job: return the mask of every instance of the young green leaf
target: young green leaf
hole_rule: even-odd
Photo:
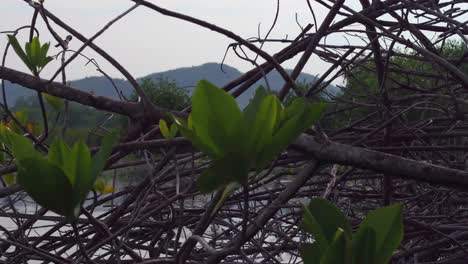
[[[104,195],[107,194],[113,193],[115,191],[113,186],[109,184],[106,184],[103,189],[104,190],[100,191],[100,194]]]
[[[168,128],[166,121],[164,119],[160,119],[159,123],[159,127],[162,134],[164,138],[168,139],[172,139],[171,134]]]
[[[13,152],[13,155],[18,163],[20,161],[27,158],[33,158],[40,157],[40,153],[36,151],[33,145],[30,140],[25,137],[19,135],[14,133],[9,133],[6,135],[10,146]]]
[[[59,98],[48,94],[43,94],[44,97],[48,104],[50,104],[55,110],[59,112],[63,111],[63,103],[62,99]]]
[[[376,241],[376,234],[374,230],[368,227],[364,227],[359,229],[359,231],[353,236],[352,245],[353,260],[353,264],[368,263],[375,263],[375,256],[376,250],[375,245]]]
[[[320,250],[316,243],[310,244],[312,243],[307,243],[302,246],[301,250],[301,254],[303,261],[304,264],[320,264],[321,257],[322,255]]]
[[[176,136],[178,132],[178,126],[174,123],[172,123],[170,127],[170,135],[171,139],[176,137]]]
[[[32,73],[36,75],[40,73],[43,68],[51,61],[54,59],[47,55],[50,45],[48,42],[41,46],[38,36],[34,37],[31,42],[26,42],[24,51],[14,35],[8,35],[9,41],[16,53],[25,64]]]
[[[41,48],[38,37],[36,35],[36,38],[35,36],[30,44],[30,53],[28,54],[30,63],[34,68],[34,73],[39,73],[39,64],[40,60]]]
[[[338,228],[335,233],[333,240],[331,241],[330,246],[323,256],[320,264],[351,264],[350,251],[349,246],[350,242],[348,238],[343,229]]]
[[[216,190],[233,182],[244,183],[247,181],[248,172],[248,168],[246,163],[240,162],[236,162],[236,157],[226,157],[226,158],[219,160],[214,161],[213,164],[200,175],[197,182],[200,192],[204,193],[208,193]]]
[[[212,149],[217,158],[223,157],[227,151],[234,150],[239,147],[239,129],[245,129],[243,122],[243,115],[233,97],[221,89],[206,81],[203,80],[198,83],[192,98],[192,110],[193,128],[201,142]]]
[[[389,260],[394,251],[399,245],[403,237],[403,226],[402,205],[399,204],[377,209],[369,213],[365,219],[361,224],[358,233],[363,232],[361,229],[369,228],[375,231],[375,244],[376,250],[375,259],[375,263],[388,263]]]
[[[3,176],[3,178],[5,182],[8,186],[10,186],[16,183],[16,175],[11,173],[9,174],[7,174]]]
[[[42,68],[48,64],[52,59],[52,57],[48,57],[47,55],[50,45],[50,43],[44,43],[40,49],[40,53],[39,56],[40,60],[38,65],[41,69]]]
[[[109,184],[101,178],[99,178],[95,180],[94,187],[93,186],[94,191],[95,191],[103,195],[106,194],[108,194],[114,192],[114,190],[113,186]]]
[[[64,170],[72,185],[74,194],[74,200],[75,204],[79,204],[85,197],[93,185],[95,179],[91,173],[92,163],[91,158],[91,154],[88,147],[82,142],[77,142],[73,147],[70,152],[70,154],[65,161],[63,169]]]
[[[43,65],[41,68],[41,69],[43,68],[55,58],[48,56],[46,57],[45,57]]]
[[[320,118],[321,114],[325,107],[325,104],[318,104],[310,105],[298,99],[293,102],[291,106],[285,109],[284,118],[278,128],[278,130],[273,137],[273,143],[270,147],[266,153],[271,155],[273,157],[277,155],[283,150],[305,130],[311,126]]]
[[[253,99],[251,99],[251,100],[244,110],[244,117],[248,126],[251,127],[255,121],[258,110],[264,99],[268,94],[266,90],[263,86],[260,86],[256,91],[256,92]]]
[[[212,213],[212,216],[221,208],[224,203],[229,197],[232,193],[234,193],[237,189],[241,187],[241,185],[240,184],[236,182],[233,182],[226,185],[223,190],[221,198],[219,200],[215,206],[215,207]]]
[[[255,165],[263,166],[263,158],[261,154],[264,147],[272,144],[273,132],[275,125],[278,106],[275,96],[271,95],[265,97],[259,108],[257,109],[255,121],[250,128],[250,137],[248,143],[249,148],[249,152],[253,154],[258,154],[254,157]]]
[[[106,164],[107,160],[110,155],[112,151],[112,146],[115,142],[117,138],[117,133],[114,132],[107,135],[103,137],[102,142],[100,149],[92,158],[92,166],[90,182],[89,189],[91,188],[95,180],[104,168]]]
[[[11,35],[7,35],[9,40],[9,43],[13,48],[15,52],[30,70],[32,71],[32,67],[30,63],[27,55],[23,50],[21,46],[15,36]]]
[[[193,145],[194,146],[206,154],[211,157],[217,157],[216,150],[217,149],[213,149],[211,145],[205,145],[197,135],[195,130],[193,128],[191,120],[192,120],[191,115],[189,115],[188,122],[172,115],[174,122],[178,127],[183,137],[189,140],[190,140]]]
[[[72,186],[67,177],[61,169],[44,158],[39,157],[35,158],[27,158],[20,160],[17,181],[33,199],[41,206],[54,212],[66,216],[69,220],[74,218],[73,208],[74,206],[73,199],[73,191]]]
[[[316,198],[311,201],[307,207],[304,207],[303,220],[303,228],[308,232],[314,235],[320,249],[323,253],[329,247],[334,238],[337,229],[341,227],[347,239],[351,239],[352,233],[350,224],[344,215],[335,205],[324,199],[320,198]]]
[[[8,128],[9,128],[14,132],[19,134],[23,133],[23,129],[22,126],[27,126],[28,122],[28,116],[27,112],[23,111],[17,111],[13,113],[13,114],[18,122],[20,123],[18,124],[13,120],[11,120],[6,124]]]
[[[222,162],[217,162],[215,161],[213,165],[203,171],[200,175],[197,180],[197,184],[198,188],[201,193],[209,193],[214,191],[228,184],[233,179],[229,179],[223,174],[225,173],[224,168]]]
[[[68,147],[62,140],[56,139],[55,139],[53,143],[50,145],[48,155],[48,160],[54,164],[59,167],[62,167],[62,164],[64,164],[66,160],[70,155],[70,151],[71,151]]]
[[[93,186],[93,188],[96,192],[100,192],[104,189],[105,185],[105,183],[103,179],[99,178],[97,178]]]

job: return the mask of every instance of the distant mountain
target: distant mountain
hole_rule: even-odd
[[[242,72],[228,65],[223,65],[222,70],[220,64],[216,63],[207,63],[199,66],[187,67],[179,68],[162,72],[150,74],[138,79],[148,78],[155,79],[163,77],[174,80],[178,86],[188,90],[190,94],[193,92],[194,87],[199,80],[205,79],[213,83],[218,86],[223,86],[242,75]],[[118,98],[118,95],[110,80],[105,77],[87,77],[82,79],[71,81],[71,87],[85,91],[92,92],[97,95],[114,98]],[[22,97],[25,99],[35,94],[34,91],[22,87],[18,85],[7,82],[7,98],[9,103],[14,105],[18,99]],[[277,71],[273,71],[266,76],[271,89],[278,90],[284,85],[284,81]],[[265,85],[265,81],[262,79],[255,84],[241,96],[237,99],[240,105],[245,106],[253,95],[257,87],[261,85]],[[120,79],[112,79],[112,81],[118,89],[123,95],[128,96],[132,93],[132,88],[128,81]],[[314,82],[318,77],[305,73],[301,73],[297,81]],[[332,93],[337,90],[334,86],[329,88]]]

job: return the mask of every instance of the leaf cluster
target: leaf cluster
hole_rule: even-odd
[[[43,69],[47,64],[53,60],[53,57],[47,55],[50,45],[50,43],[41,44],[37,36],[33,38],[31,42],[27,42],[23,51],[23,49],[14,35],[8,35],[9,44],[13,47],[14,51],[33,74],[33,75],[38,76]],[[48,94],[44,94],[44,97],[49,104],[57,111],[63,111],[63,101],[59,98]]]
[[[168,109],[180,111],[190,105],[190,96],[188,95],[188,91],[177,86],[175,82],[166,78],[160,78],[153,80],[154,79],[144,78],[141,83],[141,87],[150,101],[154,104],[160,107]],[[137,100],[137,94],[133,93],[131,97],[133,100]]]
[[[210,167],[203,172],[198,180],[199,189],[203,192],[210,192],[234,182],[245,184],[248,180],[248,174],[251,169],[261,170],[279,154],[301,133],[319,119],[325,106],[323,103],[311,104],[306,102],[304,98],[297,98],[288,107],[284,107],[277,97],[268,93],[262,86],[258,89],[255,96],[248,106],[242,112],[232,96],[209,82],[202,79],[197,85],[192,100],[192,111],[187,121],[174,117],[175,122],[184,137],[190,140],[194,146],[209,156],[213,161]]]
[[[396,205],[380,208],[374,211],[370,212],[361,224],[358,230],[353,235],[351,226],[344,214],[335,206],[325,199],[317,198],[311,201],[308,206],[304,208],[303,215],[303,229],[314,236],[315,242],[310,244],[305,244],[302,251],[302,255],[305,264],[359,264],[363,263],[384,264],[388,262],[394,251],[399,245],[403,237],[403,228],[402,205]]]
[[[31,42],[27,42],[25,45],[24,50],[23,49],[14,35],[8,35],[9,44],[12,46],[15,52],[33,74],[36,76],[40,73],[47,64],[53,60],[53,58],[47,55],[50,45],[50,43],[41,44],[37,36],[33,38]]]
[[[47,157],[36,150],[33,144],[25,137],[15,133],[5,126],[0,126],[0,139],[12,152],[18,168],[17,181],[32,198],[41,206],[61,215],[65,216],[67,220],[72,221],[78,217],[81,206],[88,193],[93,187],[97,178],[103,170],[108,157],[112,149],[112,145],[116,138],[116,134],[111,134],[105,137],[99,151],[93,157],[87,146],[82,142],[76,143],[70,148],[60,139],[55,140],[50,146]]]

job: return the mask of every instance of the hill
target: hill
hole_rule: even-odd
[[[219,86],[222,86],[237,78],[243,73],[233,67],[227,65],[223,65],[223,70],[221,70],[221,65],[217,63],[207,63],[202,65],[196,66],[179,68],[162,72],[154,73],[144,76],[138,79],[148,78],[155,79],[162,77],[174,80],[180,86],[192,93],[195,85],[200,79],[205,79]],[[82,79],[71,81],[71,86],[81,90],[95,93],[97,95],[114,98],[118,98],[118,94],[110,81],[105,77],[87,77]],[[35,94],[33,91],[24,88],[18,85],[7,82],[6,88],[7,90],[7,99],[10,104],[14,105],[19,98],[25,99]],[[283,86],[284,82],[281,76],[275,70],[267,75],[268,82],[273,90],[278,90]],[[241,106],[245,106],[253,95],[256,88],[260,85],[266,85],[263,79],[254,85],[237,100]],[[120,79],[112,79],[116,87],[121,91],[123,95],[128,96],[132,93],[132,89],[128,81]],[[317,77],[313,75],[302,72],[297,81],[314,82]],[[330,87],[332,93],[336,88]]]

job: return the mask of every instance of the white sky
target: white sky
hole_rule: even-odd
[[[209,62],[221,62],[226,48],[231,40],[219,34],[186,22],[165,16],[141,6],[114,25],[94,42],[105,50],[125,67],[136,77],[141,77],[151,73],[182,67],[194,66]],[[244,38],[256,37],[259,23],[261,24],[261,37],[265,36],[273,21],[276,10],[277,0],[149,0],[161,7],[202,19],[232,31]],[[90,37],[111,20],[134,4],[128,0],[45,0],[46,8],[85,36]],[[280,13],[277,25],[270,36],[272,38],[284,38],[287,34],[289,39],[295,38],[301,31],[294,16],[297,14],[299,22],[304,26],[313,21],[305,0],[280,0]],[[12,30],[30,23],[33,10],[22,0],[0,0],[0,31]],[[85,59],[77,59],[67,70],[68,80],[100,75],[91,64],[84,68]],[[321,74],[330,66],[313,56],[304,69],[306,73]],[[330,44],[360,43],[359,39],[337,33],[322,40]],[[251,64],[240,59],[231,51],[225,63],[245,72],[252,68]],[[87,56],[96,58],[102,69],[113,77],[123,77],[89,48],[83,52]],[[320,25],[328,10],[312,0],[311,2]],[[7,61],[7,66],[24,71],[24,66],[12,52]],[[284,45],[270,43],[263,48],[271,54],[281,49]],[[46,68],[42,76],[46,77],[57,70],[58,61]],[[359,9],[360,5],[358,0],[346,0],[346,6]],[[2,54],[6,43],[6,34],[0,34],[0,50]],[[41,41],[50,41],[55,45],[53,38],[47,34],[41,34]],[[78,49],[82,43],[73,38],[70,49]],[[24,30],[20,37],[20,42],[24,43],[27,39],[28,31]],[[282,64],[287,68],[292,68],[297,58]],[[38,26],[42,33],[46,31],[40,18]],[[56,30],[66,36],[57,26],[53,26]],[[458,20],[468,19],[468,14]],[[461,9],[468,5],[460,4]],[[429,38],[435,38],[433,33]],[[58,52],[57,48],[51,52]]]
[[[208,62],[221,62],[226,47],[232,41],[216,33],[183,21],[161,15],[144,7],[139,7],[129,15],[115,24],[95,42],[128,69],[134,76],[139,77],[151,73],[175,68],[199,65]],[[257,36],[257,26],[261,22],[261,33],[263,37],[272,23],[276,8],[276,0],[163,0],[153,2],[165,8],[193,16],[226,28],[245,38]],[[45,0],[45,7],[87,37],[91,36],[133,3],[127,0],[81,0],[77,1],[61,0]],[[305,0],[284,0],[279,3],[281,7],[278,24],[270,36],[280,38],[289,34],[289,40],[301,32],[295,21],[295,13],[303,26],[313,21]],[[0,17],[0,31],[11,30],[30,23],[32,9],[21,0],[1,0]],[[93,66],[84,67],[85,60],[79,59],[66,71],[70,80],[98,74]],[[319,74],[327,70],[327,65],[315,58],[308,63],[304,72]],[[250,63],[243,62],[230,52],[225,63],[244,71],[251,69]],[[118,72],[108,65],[89,49],[85,49],[85,54],[97,58],[102,68],[113,77],[121,77]],[[19,69],[24,69],[20,62],[13,56],[8,56],[7,66]],[[326,9],[314,3],[317,18],[320,22],[326,14]],[[271,53],[281,49],[280,45],[268,44],[264,48]],[[51,74],[58,64],[49,66],[44,72],[45,76]],[[69,48],[76,49],[82,44],[74,38]],[[0,35],[0,50],[5,47],[6,35]],[[41,41],[56,42],[48,35],[41,35]],[[294,60],[283,65],[290,68],[294,65]],[[334,37],[337,42],[345,42],[344,38]],[[27,31],[19,37],[26,41]],[[57,26],[53,27],[61,32]]]

